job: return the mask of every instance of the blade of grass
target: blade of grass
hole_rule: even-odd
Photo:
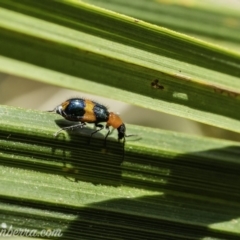
[[[229,2],[209,1],[192,1],[188,3],[185,1],[156,1],[140,0],[136,1],[118,0],[110,0],[101,1],[91,0],[85,0],[84,2],[90,3],[110,10],[130,16],[164,27],[205,40],[206,39],[210,42],[232,48],[238,51],[240,50],[239,46],[240,38],[238,33],[240,30],[240,13],[239,8],[240,4],[236,2],[233,4],[229,4]]]
[[[61,121],[58,115],[30,110],[0,106],[0,146],[1,160],[0,173],[1,216],[17,228],[22,227],[23,219],[28,219],[27,224],[24,220],[24,227],[30,229],[61,229],[64,239],[77,239],[81,238],[92,239],[99,234],[103,237],[137,239],[142,235],[147,239],[171,238],[180,239],[197,239],[205,237],[212,237],[216,239],[233,239],[240,236],[240,229],[238,224],[233,224],[232,219],[238,222],[239,198],[239,162],[240,144],[230,141],[199,137],[131,125],[127,126],[130,132],[141,134],[142,139],[128,139],[125,148],[125,158],[122,160],[122,145],[114,139],[108,139],[107,149],[103,150],[103,137],[100,133],[87,145],[90,129],[74,132],[65,132],[55,139],[52,134],[61,126],[66,125],[66,121]],[[75,230],[78,225],[82,226],[80,233]],[[76,184],[72,179],[79,180]]]
[[[240,112],[235,110],[239,107],[239,95],[240,83],[238,78],[240,73],[240,55],[235,53],[178,33],[125,16],[82,3],[67,1],[60,2],[54,1],[47,5],[45,1],[31,1],[25,0],[20,2],[10,1],[0,1],[1,11],[0,17],[1,21],[0,71],[13,74],[31,79],[100,95],[121,100],[140,106],[176,115],[209,124],[236,132],[240,132]],[[152,83],[155,79],[159,79],[159,84],[163,89],[154,88]],[[17,12],[26,13],[24,15]]]

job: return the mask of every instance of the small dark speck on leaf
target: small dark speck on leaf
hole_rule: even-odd
[[[163,86],[159,84],[159,80],[157,79],[156,79],[152,81],[151,84],[152,88],[159,89],[163,90],[165,88]]]

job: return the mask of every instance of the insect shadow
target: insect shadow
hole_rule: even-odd
[[[124,145],[116,140],[116,137],[112,137],[111,135],[107,138],[107,142],[104,141],[105,137],[105,131],[98,132],[91,136],[95,129],[90,127],[94,124],[88,124],[82,128],[70,130],[60,132],[56,137],[53,136],[58,143],[58,147],[52,146],[52,154],[56,156],[56,153],[62,152],[61,156],[61,160],[63,163],[63,168],[64,176],[75,181],[84,181],[91,182],[95,184],[101,184],[118,186],[121,181],[121,164],[123,160]],[[58,119],[54,122],[61,128],[68,127],[77,124],[63,119]]]

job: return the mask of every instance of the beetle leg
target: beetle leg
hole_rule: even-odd
[[[112,131],[110,131],[110,129],[108,125],[107,124],[105,128],[108,130],[108,131],[105,137],[104,142],[104,147],[106,148],[107,139],[109,135],[109,133],[110,135]]]
[[[71,128],[71,130],[79,128],[83,128],[86,124],[87,123],[80,123],[75,125],[62,128],[56,132],[54,133],[54,137],[57,137],[60,132],[64,130],[70,130]]]
[[[94,134],[102,130],[104,127],[102,124],[96,123],[95,122],[95,127],[96,127],[100,128],[91,133],[90,140],[89,139],[89,144],[90,144],[92,137]]]

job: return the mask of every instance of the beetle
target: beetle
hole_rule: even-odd
[[[117,128],[118,134],[118,141],[122,140],[125,144],[125,137],[135,136],[133,135],[126,135],[126,126],[118,115],[112,112],[109,112],[106,106],[96,102],[88,99],[78,98],[72,98],[67,100],[49,112],[54,112],[60,115],[66,119],[70,121],[79,122],[78,124],[73,126],[65,127],[56,132],[54,135],[56,137],[61,131],[71,129],[82,128],[88,123],[96,124],[95,125],[98,129],[91,133],[91,139],[94,134],[102,130],[105,126],[101,122],[106,122],[105,127],[108,131],[105,137],[105,146],[107,138],[111,132],[109,127],[113,127],[113,130]]]

